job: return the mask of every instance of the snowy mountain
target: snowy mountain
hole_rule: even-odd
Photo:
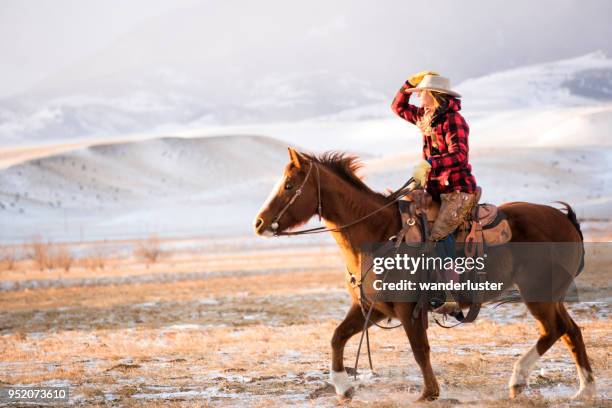
[[[130,134],[157,134],[223,124],[269,122],[276,119],[297,120],[343,110],[355,106],[383,100],[383,95],[372,90],[368,84],[351,77],[335,75],[324,72],[314,72],[284,76],[270,75],[252,85],[243,85],[240,90],[235,86],[227,87],[228,99],[211,98],[207,89],[197,78],[181,78],[181,74],[160,69],[145,73],[129,85],[120,82],[107,89],[102,85],[92,84],[95,89],[85,88],[54,96],[28,95],[0,101],[0,139],[6,144],[19,144],[106,137]],[[119,88],[112,93],[110,88]]]
[[[498,110],[568,106],[584,106],[599,102],[612,102],[612,59],[607,58],[603,52],[594,52],[589,54],[576,58],[518,68],[464,81],[457,89],[470,104],[470,109],[487,111]]]
[[[455,87],[462,95],[462,112],[470,126],[470,145],[476,149],[482,148],[564,146],[612,146],[612,60],[598,51],[578,58],[524,67],[492,74],[481,78],[467,80]],[[271,125],[261,129],[266,134],[316,150],[323,150],[331,148],[382,155],[400,152],[419,152],[421,145],[420,135],[415,127],[394,116],[389,109],[390,100],[383,104],[379,103],[359,107],[301,122],[283,129]],[[239,132],[241,127],[232,127],[232,131]]]
[[[385,95],[376,91],[366,82],[350,75],[331,74],[322,71],[281,75],[271,73],[254,82],[228,85],[225,100],[207,92],[208,82],[185,74],[158,67],[124,78],[124,73],[75,82],[66,90],[65,85],[51,81],[46,88],[0,102],[0,140],[6,145],[120,137],[157,137],[161,134],[177,135],[264,134],[316,150],[337,149],[383,154],[406,148],[407,140],[418,140],[418,134],[390,112],[389,107],[393,94]],[[599,52],[577,58],[519,68],[465,81],[456,87],[463,95],[463,111],[472,129],[472,141],[483,146],[506,145],[585,144],[583,130],[588,129],[589,144],[610,144],[607,130],[612,128],[612,60]]]

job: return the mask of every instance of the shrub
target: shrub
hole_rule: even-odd
[[[154,263],[159,259],[162,254],[160,239],[155,236],[152,236],[147,239],[140,242],[136,247],[134,252],[136,256],[145,260],[149,263]]]
[[[10,271],[14,270],[16,261],[16,254],[14,249],[5,249],[0,252],[0,271]]]
[[[105,269],[106,261],[103,255],[99,253],[93,253],[84,258],[80,260],[80,263],[83,267],[91,269]]]
[[[39,238],[35,238],[31,245],[31,253],[32,259],[40,270],[57,268],[61,268],[68,272],[73,263],[73,258],[69,250],[64,246],[54,245],[50,242],[45,242]]]
[[[51,256],[50,262],[48,264],[50,268],[61,268],[65,270],[65,271],[69,271],[70,267],[72,266],[73,260],[72,256],[70,252],[66,247],[62,246],[56,246],[53,250]]]
[[[49,267],[49,257],[50,243],[46,243],[40,238],[34,238],[34,239],[31,245],[32,254],[32,259],[41,271]]]

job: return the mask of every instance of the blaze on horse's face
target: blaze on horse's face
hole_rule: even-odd
[[[308,158],[289,147],[290,162],[286,165],[283,175],[271,191],[270,195],[255,218],[253,224],[256,234],[263,236],[273,236],[275,218],[287,207],[285,211],[277,221],[276,232],[282,232],[288,229],[296,227],[308,221],[316,212],[318,201],[316,187],[316,169],[312,170],[308,179],[301,189],[301,194],[290,204],[290,202],[306,178],[310,167],[314,165]]]

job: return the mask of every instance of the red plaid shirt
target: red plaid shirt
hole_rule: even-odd
[[[432,165],[426,189],[434,198],[439,199],[440,193],[448,193],[456,190],[471,193],[475,192],[477,182],[471,172],[471,166],[468,161],[468,140],[469,128],[463,116],[458,112],[461,108],[461,100],[450,96],[448,98],[449,103],[447,109],[434,115],[431,125],[437,144],[437,148],[433,145],[430,137],[423,135],[423,158]],[[392,104],[393,111],[402,118],[414,124],[424,113],[424,109],[413,105],[409,103],[410,94],[403,93],[405,86],[398,91]]]

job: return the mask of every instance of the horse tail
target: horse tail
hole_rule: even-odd
[[[564,206],[567,212],[567,216],[569,220],[575,228],[579,234],[581,240],[582,246],[582,252],[580,265],[576,275],[577,277],[581,273],[584,267],[584,253],[585,255],[584,246],[584,237],[578,220],[575,212],[569,204],[565,202],[561,201],[555,201]]]

